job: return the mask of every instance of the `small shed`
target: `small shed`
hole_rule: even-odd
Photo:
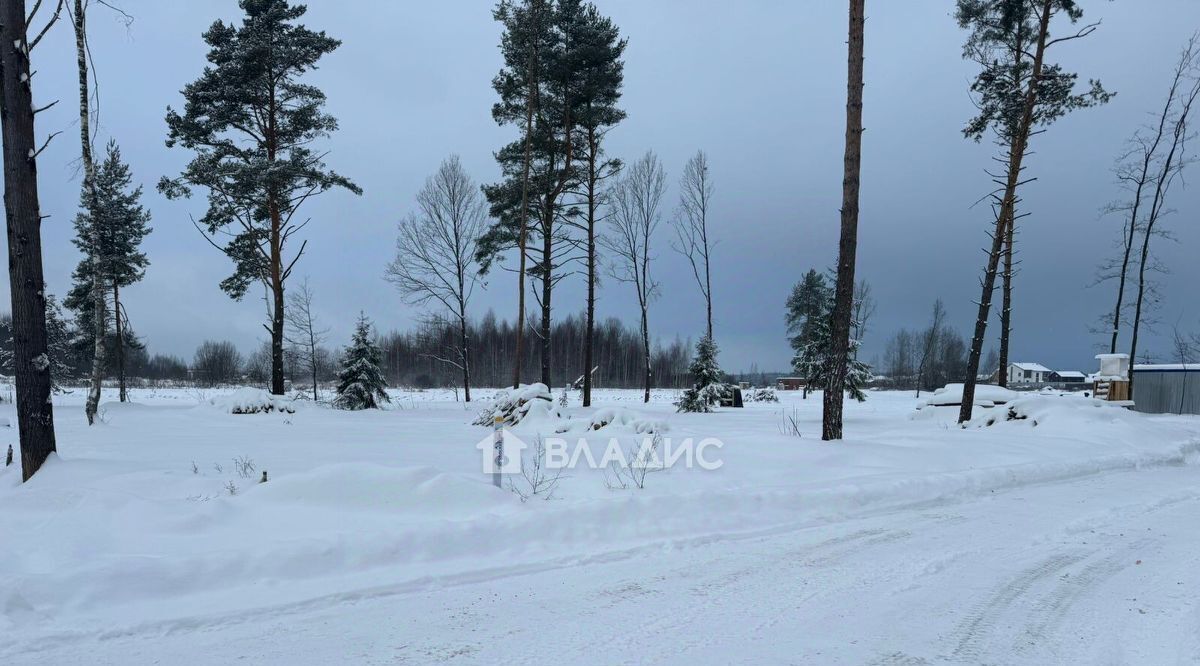
[[[780,377],[777,379],[776,386],[777,390],[789,391],[802,390],[805,386],[805,379],[798,377]]]
[[[1139,412],[1162,414],[1200,414],[1200,363],[1195,364],[1157,364],[1135,365],[1133,369],[1133,389],[1134,409]]]

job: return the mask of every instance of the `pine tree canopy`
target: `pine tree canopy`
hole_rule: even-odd
[[[386,392],[387,384],[379,367],[383,356],[373,339],[371,321],[361,314],[352,337],[352,343],[344,352],[342,361],[343,367],[338,375],[337,396],[334,406],[349,410],[374,409],[382,402],[391,402]]]
[[[235,263],[235,273],[220,284],[230,296],[240,299],[254,281],[267,281],[271,265],[271,234],[278,234],[280,246],[303,224],[292,219],[297,209],[306,199],[338,186],[361,195],[360,187],[325,166],[322,154],[311,147],[338,127],[335,118],[322,111],[326,97],[320,89],[299,81],[303,75],[316,68],[320,58],[340,46],[340,41],[296,23],[307,11],[304,5],[291,6],[286,0],[240,0],[245,15],[240,26],[217,21],[202,35],[209,48],[207,66],[199,78],[182,89],[185,105],[183,113],[167,108],[168,147],[180,146],[194,151],[196,155],[177,179],[162,178],[158,188],[169,198],[190,196],[192,186],[208,189],[208,209],[198,224],[211,236],[224,232],[231,237],[222,249]],[[294,259],[278,269],[287,272],[294,264]]]
[[[957,0],[956,18],[960,27],[971,31],[964,48],[964,57],[980,64],[982,68],[971,85],[979,115],[969,121],[962,133],[969,138],[979,141],[990,127],[994,130],[1003,144],[1011,141],[1021,123],[1029,80],[1034,68],[1033,55],[1039,35],[1043,0]],[[1073,92],[1079,75],[1064,70],[1061,65],[1044,61],[1031,127],[1046,126],[1073,110],[1103,104],[1113,97],[1097,80],[1089,80],[1087,90],[1079,95]],[[1053,0],[1051,13],[1064,15],[1072,24],[1082,19],[1083,12],[1076,0]]]
[[[522,224],[539,238],[551,234],[551,255],[545,256],[544,245],[533,243],[526,247],[531,261],[530,275],[554,274],[569,258],[574,248],[566,241],[570,227],[553,223],[567,213],[559,195],[575,188],[583,174],[579,162],[584,147],[576,133],[590,129],[600,131],[621,121],[626,113],[617,107],[623,80],[623,54],[626,44],[610,19],[601,15],[594,5],[577,0],[503,0],[493,15],[505,27],[500,47],[506,63],[492,84],[500,99],[493,107],[493,117],[498,124],[520,126],[521,136],[494,153],[503,175],[501,182],[483,187],[495,225],[479,240],[477,256],[485,273],[502,252],[516,247]],[[521,220],[526,144],[525,128],[528,98],[532,88],[535,109],[529,139],[530,162],[528,195],[529,219]]]

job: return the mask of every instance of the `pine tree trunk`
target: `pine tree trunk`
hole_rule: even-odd
[[[971,418],[982,351],[1000,257],[1005,239],[1014,220],[1016,196],[1023,159],[1027,148],[1042,70],[1053,0],[1043,0],[1040,19],[1038,40],[1021,119],[1010,149],[1006,186],[993,235],[987,264],[981,286],[981,295],[964,381],[963,393],[958,422],[963,424]]]
[[[517,272],[518,288],[518,310],[514,360],[513,365],[513,388],[519,388],[521,379],[523,360],[526,298],[527,248],[528,237],[530,173],[532,157],[532,133],[534,112],[538,99],[539,78],[538,73],[538,52],[536,46],[530,52],[527,75],[526,117],[524,143],[524,158],[522,180],[522,193],[520,225],[518,236],[519,267]],[[534,5],[540,11],[540,3],[535,1]]]
[[[272,226],[270,242],[270,266],[271,292],[273,297],[271,335],[271,385],[270,392],[275,395],[283,395],[285,391],[283,359],[283,350],[285,299],[284,285],[282,272],[281,223],[281,213],[273,198],[269,206]]]
[[[551,203],[543,216],[543,262],[541,310],[541,337],[540,344],[541,382],[548,387],[552,387],[551,378],[551,303],[553,284],[552,258],[553,254],[553,219],[554,213],[553,206]]]
[[[75,0],[74,13],[78,80],[81,156],[84,172],[84,187],[88,196],[92,225],[90,236],[90,264],[92,284],[93,318],[93,355],[88,394],[85,405],[85,414],[89,425],[94,424],[101,396],[106,352],[105,341],[107,324],[105,293],[106,284],[103,273],[100,231],[97,216],[97,195],[95,191],[95,167],[91,148],[89,90],[86,39],[86,10],[84,0]]]
[[[588,183],[587,252],[587,287],[583,368],[582,404],[585,408],[591,406],[593,356],[594,352],[594,336],[596,265],[596,238],[595,234],[597,202],[597,183],[596,164],[598,153],[596,134],[594,129],[589,129]]]
[[[1015,220],[1015,213],[1005,233],[1004,256],[1004,270],[1002,278],[1002,293],[1001,332],[999,348],[999,368],[1006,369],[1009,363],[1009,351],[1011,327],[1012,289],[1013,265],[1013,251]],[[1007,372],[998,372],[998,385],[1007,389]]]
[[[115,279],[112,284],[114,311],[114,321],[116,344],[118,378],[119,396],[119,401],[123,403],[128,401],[126,383],[125,354],[125,343],[119,296],[119,285]]]
[[[855,273],[861,156],[863,92],[864,12],[864,0],[850,0],[849,14],[848,68],[843,194],[835,299],[830,326],[830,370],[827,380],[827,389],[823,397],[822,440],[841,440],[843,433],[843,408],[845,377],[847,371]]]
[[[13,362],[16,390],[16,414],[20,447],[23,481],[29,480],[56,449],[51,398],[51,388],[40,230],[41,217],[38,199],[34,118],[25,29],[26,13],[24,0],[6,0],[0,4],[0,128],[3,140],[4,196],[7,232],[12,319]]]

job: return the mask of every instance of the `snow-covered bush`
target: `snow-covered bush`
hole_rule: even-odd
[[[755,388],[745,394],[743,398],[745,402],[763,402],[776,403],[780,402],[775,390],[772,388]]]
[[[498,415],[505,426],[514,426],[524,421],[531,416],[535,419],[548,420],[555,420],[563,418],[555,406],[551,392],[545,384],[535,383],[521,386],[519,388],[502,390],[496,393],[490,406],[481,411],[473,423],[480,426],[492,427]]]
[[[278,412],[287,413],[294,413],[295,408],[289,399],[279,396],[275,396],[262,389],[247,387],[242,387],[230,393],[214,396],[208,400],[210,405],[221,411],[232,414],[252,414]]]

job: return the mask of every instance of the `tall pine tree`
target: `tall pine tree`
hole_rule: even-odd
[[[386,391],[387,384],[380,368],[382,355],[373,338],[371,322],[361,313],[352,338],[352,343],[344,352],[336,390],[335,406],[342,409],[352,410],[375,409],[383,402],[391,402]]]
[[[1048,52],[1053,46],[1087,36],[1095,30],[1097,23],[1051,39],[1051,21],[1061,15],[1074,25],[1084,14],[1076,0],[958,0],[956,18],[960,27],[971,31],[964,47],[964,57],[979,63],[980,69],[971,87],[979,113],[964,127],[964,135],[978,141],[990,128],[995,134],[1005,172],[993,178],[998,189],[992,194],[995,223],[983,276],[977,316],[969,354],[959,421],[964,423],[971,418],[974,394],[1000,258],[1005,257],[1004,304],[1002,311],[1001,367],[1006,363],[1011,305],[1012,247],[1019,187],[1023,184],[1024,163],[1031,137],[1071,111],[1107,102],[1112,96],[1094,79],[1083,93],[1075,93],[1076,75],[1047,60]]]
[[[502,43],[506,66],[492,83],[501,99],[493,108],[493,116],[499,124],[511,124],[528,117],[524,135],[495,153],[504,180],[483,188],[496,223],[479,241],[478,257],[484,273],[506,250],[518,249],[520,266],[529,263],[528,274],[539,283],[535,295],[540,311],[540,382],[551,385],[552,349],[551,322],[553,289],[568,272],[564,267],[579,258],[571,225],[562,223],[569,207],[563,195],[577,187],[581,169],[576,133],[581,103],[579,89],[586,60],[582,55],[591,5],[578,0],[530,0],[521,4],[501,2],[496,15],[507,28]],[[536,76],[529,76],[531,55],[536,53]],[[530,94],[533,98],[534,113],[527,117]]]
[[[149,261],[139,245],[150,231],[150,214],[140,203],[142,186],[132,187],[132,176],[115,142],[109,141],[104,161],[95,168],[94,193],[85,191],[80,202],[84,210],[77,215],[75,221],[76,236],[73,243],[85,254],[73,273],[73,284],[63,304],[75,312],[80,331],[80,342],[94,348],[96,300],[93,293],[95,275],[100,275],[105,301],[111,300],[114,326],[111,343],[107,338],[103,343],[113,349],[122,402],[127,400],[125,385],[125,351],[140,344],[135,340],[126,340],[128,327],[120,296],[121,290],[141,280]],[[109,331],[106,321],[103,331]]]
[[[569,219],[581,230],[585,264],[586,294],[582,397],[583,406],[591,406],[592,371],[596,366],[594,354],[596,288],[598,280],[598,227],[608,215],[605,198],[605,182],[620,172],[622,165],[620,160],[606,156],[603,143],[607,133],[627,115],[617,106],[620,99],[624,67],[622,57],[627,41],[620,38],[618,29],[610,19],[601,15],[594,5],[584,5],[580,31],[576,40],[578,57],[578,84],[575,89],[578,103],[574,144],[579,147],[580,175],[573,192],[578,203]]]
[[[204,34],[210,66],[181,92],[186,102],[183,114],[167,109],[168,147],[181,146],[197,153],[179,177],[161,179],[159,189],[169,198],[190,196],[192,186],[208,189],[208,209],[199,224],[210,242],[234,261],[235,272],[220,285],[233,299],[241,299],[251,284],[262,283],[270,293],[271,393],[284,393],[285,284],[305,248],[306,241],[289,257],[287,243],[305,224],[294,215],[308,198],[338,187],[360,194],[361,188],[324,165],[324,152],[313,150],[314,143],[337,129],[337,120],[322,110],[326,97],[321,90],[300,80],[316,66],[321,57],[337,48],[341,42],[297,23],[306,12],[305,5],[290,6],[286,0],[240,0],[239,5],[245,13],[240,27],[217,20]],[[219,235],[229,239],[222,245],[211,238]]]

